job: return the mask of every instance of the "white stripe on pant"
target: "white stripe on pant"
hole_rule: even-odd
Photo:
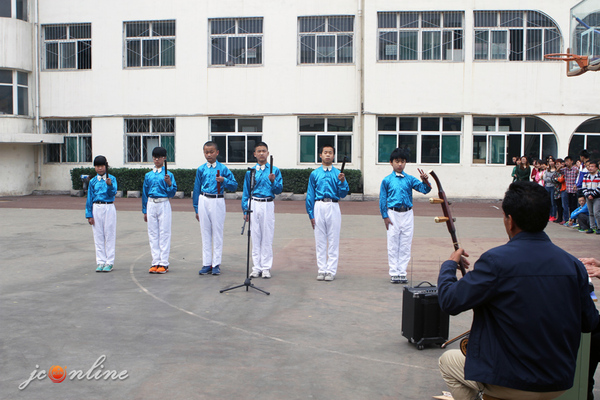
[[[165,201],[156,203],[149,199],[147,205],[147,224],[149,240],[152,257],[152,265],[169,266],[169,259],[171,239],[171,210],[170,201]]]
[[[339,204],[334,202],[328,202],[316,201],[314,207],[315,227],[314,231],[315,235],[316,251],[318,270],[319,273],[330,273],[335,276],[337,271],[339,254],[339,239],[341,227],[341,214]]]
[[[113,265],[115,258],[116,226],[116,209],[114,204],[93,204],[92,213],[93,213],[94,223],[92,226],[96,252],[96,263]]]
[[[390,276],[406,275],[407,268],[411,255],[411,249],[414,227],[414,217],[413,210],[402,212],[397,212],[392,210],[388,210],[388,215],[392,224],[387,231],[387,242],[388,254],[389,272]]]
[[[264,270],[270,270],[273,262],[273,253],[272,246],[274,235],[275,216],[274,213],[274,202],[260,202],[252,200],[251,226],[253,271],[260,272]]]
[[[202,239],[203,261],[203,266],[210,266],[215,267],[221,264],[223,241],[223,236],[224,224],[226,213],[226,207],[224,198],[208,198],[199,194],[198,205],[198,211],[199,221]]]

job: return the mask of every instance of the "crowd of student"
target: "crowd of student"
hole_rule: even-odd
[[[513,181],[533,181],[544,187],[550,195],[551,201],[551,209],[549,217],[549,221],[573,228],[583,233],[600,235],[600,174],[598,174],[598,160],[591,160],[588,150],[581,150],[579,159],[574,162],[571,156],[567,156],[563,159],[550,156],[543,160],[534,159],[531,166],[527,157],[513,158],[515,165],[512,173]]]

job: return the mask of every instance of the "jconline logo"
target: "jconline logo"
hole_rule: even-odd
[[[126,369],[118,373],[116,370],[103,370],[104,368],[103,362],[106,360],[106,355],[101,355],[94,363],[90,369],[86,372],[82,370],[73,370],[67,373],[67,367],[62,367],[54,364],[47,372],[44,370],[38,370],[40,365],[36,365],[36,369],[30,374],[30,377],[19,385],[19,389],[22,390],[26,388],[33,380],[42,380],[47,377],[55,383],[59,383],[64,381],[68,375],[70,381],[75,379],[80,380],[99,380],[103,379],[122,380],[128,378],[128,373]]]

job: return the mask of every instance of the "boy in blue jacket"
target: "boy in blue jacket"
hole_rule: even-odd
[[[162,274],[168,272],[171,237],[171,208],[169,200],[176,194],[177,188],[174,176],[171,172],[166,170],[165,163],[167,156],[167,152],[165,148],[161,147],[155,147],[152,152],[154,166],[153,170],[147,173],[144,180],[142,196],[142,210],[147,226],[150,246],[152,257],[152,265],[148,272]]]
[[[89,180],[86,207],[86,216],[88,223],[92,226],[96,252],[96,259],[97,265],[96,272],[112,272],[115,256],[116,228],[116,210],[114,205],[114,201],[117,190],[117,181],[115,177],[107,173],[108,165],[106,158],[101,155],[94,158],[94,167],[97,175]]]

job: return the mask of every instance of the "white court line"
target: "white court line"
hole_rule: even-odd
[[[307,348],[332,354],[344,356],[374,362],[414,368],[430,371],[437,371],[437,368],[428,368],[416,365],[396,362],[357,355],[334,350],[325,349],[319,347],[296,343],[283,339],[248,330],[202,316],[177,306],[159,297],[140,284],[133,272],[135,263],[143,257],[148,255],[148,253],[139,255],[130,266],[130,275],[133,281],[143,292],[157,300],[179,311],[191,316],[216,325],[228,328],[246,334],[255,336],[260,338],[272,340],[280,343]]]

